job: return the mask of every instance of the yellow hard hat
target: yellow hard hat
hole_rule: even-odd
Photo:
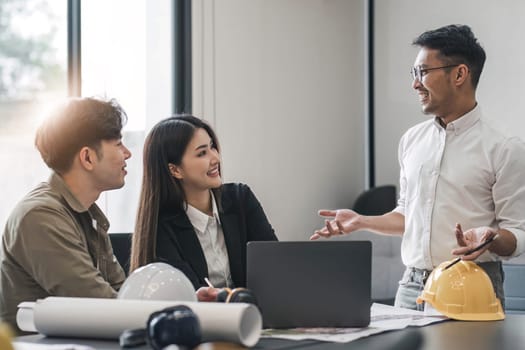
[[[5,350],[13,350],[13,346],[11,342],[12,336],[13,333],[8,325],[4,323],[0,323],[0,349]]]
[[[492,283],[485,271],[472,261],[464,261],[462,260],[455,264],[446,269],[446,268],[452,261],[443,262],[436,268],[431,273],[426,283],[423,291],[417,299],[418,304],[425,302],[430,303],[434,309],[451,318],[459,320],[484,321],[501,320],[505,318],[500,301],[495,294]]]

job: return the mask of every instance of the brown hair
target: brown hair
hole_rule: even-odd
[[[75,155],[82,147],[89,146],[99,152],[101,140],[121,139],[121,130],[127,119],[125,112],[119,104],[114,100],[105,101],[93,98],[72,98],[67,101],[65,105],[58,109],[43,122],[37,131],[35,139],[35,144],[47,166],[61,175],[70,169]]]

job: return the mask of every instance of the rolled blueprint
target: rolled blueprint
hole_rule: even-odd
[[[262,319],[258,308],[251,304],[239,303],[191,302],[109,299],[87,298],[49,297],[38,301],[20,303],[17,315],[17,322],[20,329],[27,331],[37,331],[48,336],[117,339],[125,329],[145,328],[148,319],[151,313],[173,306],[182,304],[191,308],[199,319],[203,335],[203,341],[227,341],[241,344],[248,347],[254,346],[259,339],[262,328]]]

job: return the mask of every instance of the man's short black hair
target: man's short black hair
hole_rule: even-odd
[[[99,153],[101,140],[121,139],[121,130],[127,119],[125,112],[115,99],[106,101],[94,98],[72,98],[45,120],[36,132],[35,144],[47,166],[60,174],[68,171],[72,165],[75,154],[83,147],[87,146],[95,149]]]
[[[471,71],[472,83],[475,89],[477,87],[483,67],[485,62],[486,56],[485,52],[471,30],[470,26],[464,25],[448,25],[437,29],[424,32],[417,38],[411,44],[431,49],[438,50],[442,59],[448,64],[466,64]]]

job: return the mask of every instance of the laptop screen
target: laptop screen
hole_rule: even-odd
[[[255,293],[263,318],[264,328],[327,327],[363,327],[368,325],[370,321],[371,291],[371,241],[302,241],[300,242],[249,242],[247,248],[247,287]]]

